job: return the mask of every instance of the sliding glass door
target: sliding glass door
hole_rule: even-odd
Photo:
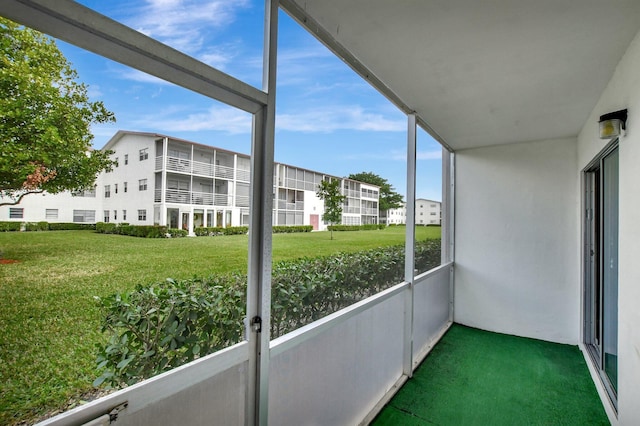
[[[585,243],[584,274],[585,278],[584,299],[585,316],[584,339],[590,353],[600,372],[601,377],[611,399],[615,405],[617,396],[618,298],[618,213],[619,195],[618,186],[619,154],[616,140],[585,170],[585,232],[584,239]]]

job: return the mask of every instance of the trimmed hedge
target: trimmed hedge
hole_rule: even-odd
[[[0,222],[0,232],[15,232],[20,231],[22,226],[22,222]]]
[[[196,236],[209,236],[232,235],[240,235],[245,234],[249,231],[247,226],[239,226],[237,227],[201,227],[195,228],[194,232]]]
[[[69,230],[95,230],[95,224],[77,223],[51,223],[44,221],[35,223],[25,222],[0,222],[0,232],[15,232],[23,230],[26,231],[46,231]]]
[[[330,231],[351,231],[372,230],[378,230],[383,229],[387,226],[383,224],[368,224],[364,225],[331,225],[326,228]]]
[[[241,341],[244,331],[247,277],[241,273],[177,281],[169,279],[165,282],[137,287],[134,291],[95,299],[104,316],[102,331],[109,334],[108,343],[99,349],[98,366],[103,372],[93,384],[97,386],[104,383],[114,386],[134,383]],[[272,278],[271,338],[275,338],[350,305],[402,281],[404,273],[404,246],[393,246],[353,253],[338,253],[327,257],[307,258],[279,262],[273,265]],[[416,246],[416,269],[425,271],[440,265],[440,239],[420,242]]]
[[[296,233],[309,232],[313,231],[313,226],[309,225],[303,225],[299,226],[273,226],[272,228],[272,232],[275,233]]]
[[[185,237],[188,235],[188,231],[182,229],[174,228],[169,228],[167,232],[171,238],[178,238]]]
[[[96,224],[78,223],[49,223],[49,230],[53,231],[54,230],[96,230]]]
[[[134,225],[130,225],[127,223],[112,223],[98,222],[96,225],[96,232],[107,234],[115,234],[146,238],[166,238],[167,234],[167,226],[148,225],[138,226]]]

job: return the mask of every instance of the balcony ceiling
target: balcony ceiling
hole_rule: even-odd
[[[584,124],[629,44],[640,28],[640,0],[493,0],[489,1],[467,0],[282,0],[282,7],[337,53],[344,49],[353,55],[352,64],[360,63],[372,77],[372,82],[406,111],[413,110],[450,148],[459,149],[545,139],[576,136]]]

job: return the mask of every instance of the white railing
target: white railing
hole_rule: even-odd
[[[250,171],[246,170],[237,169],[236,172],[236,178],[238,181],[242,181],[249,182],[250,180]]]
[[[352,425],[368,424],[407,378],[407,358],[413,370],[452,324],[452,287],[453,263],[448,263],[416,277],[413,286],[404,282],[276,339],[270,342],[268,369],[268,424],[284,424]],[[125,407],[117,416],[118,425],[157,424],[244,424],[253,422],[246,418],[248,397],[247,376],[249,372],[249,346],[246,341],[47,420],[42,425],[76,425],[100,419],[109,424],[108,413],[117,407]]]
[[[200,162],[194,161],[193,164],[193,174],[196,175],[204,176],[209,177],[213,177],[214,175],[214,165],[209,163]]]
[[[237,207],[249,207],[249,196],[236,196],[236,203],[235,203]]]
[[[213,205],[214,203],[214,194],[212,193],[200,192],[192,192],[191,195],[192,204],[201,205]]]
[[[378,210],[375,208],[363,208],[362,210],[362,214],[367,215],[376,215],[378,214]]]
[[[175,158],[176,157],[167,157],[166,162],[166,169],[169,171],[173,171],[185,173],[191,173],[191,160]]]
[[[221,178],[231,180],[234,178],[234,169],[235,168],[226,166],[220,165],[216,165],[215,168],[215,177],[217,178]]]
[[[228,194],[214,194],[214,205],[219,206],[226,206],[231,204],[230,202],[230,198]]]
[[[191,195],[190,191],[170,189],[167,189],[165,193],[165,202],[171,203],[190,204]]]

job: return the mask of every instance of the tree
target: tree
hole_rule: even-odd
[[[324,201],[324,212],[322,216],[322,219],[332,225],[341,223],[342,213],[342,203],[346,197],[340,193],[340,179],[332,179],[330,180],[322,180],[318,186],[316,193],[318,197]],[[331,239],[333,239],[333,230],[331,230]]]
[[[93,137],[90,128],[92,123],[115,122],[114,114],[107,110],[102,102],[90,102],[87,93],[87,85],[77,81],[77,73],[57,47],[52,39],[34,30],[22,27],[0,16],[0,197],[4,197],[0,205],[14,205],[19,203],[26,194],[42,192],[57,193],[67,190],[82,190],[92,188],[99,173],[104,170],[110,170],[114,162],[109,158],[110,152],[91,149]]]
[[[387,180],[372,172],[362,172],[349,175],[349,179],[371,184],[380,187],[379,208],[379,212],[387,212],[388,210],[401,207],[403,200],[403,196],[395,191],[392,185]]]

